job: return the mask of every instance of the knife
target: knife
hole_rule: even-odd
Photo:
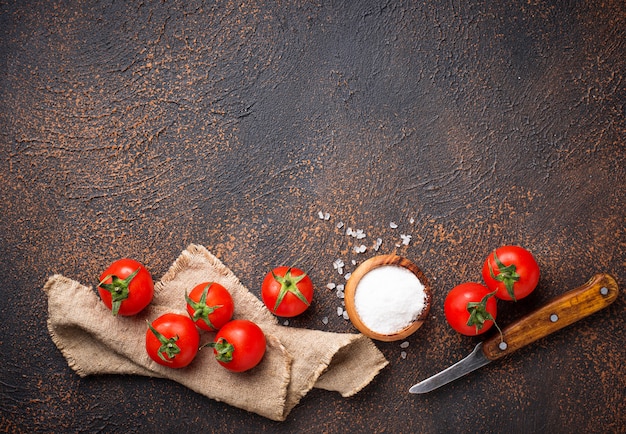
[[[410,393],[420,394],[429,392],[509,354],[535,341],[559,330],[610,305],[618,297],[618,286],[614,278],[607,274],[601,273],[594,276],[587,282],[579,287],[556,297],[545,305],[503,329],[502,335],[498,334],[478,344],[468,356],[444,370],[416,384],[409,389]]]

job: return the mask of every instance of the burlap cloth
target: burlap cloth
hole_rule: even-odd
[[[172,379],[205,396],[258,414],[273,420],[282,421],[306,393],[313,387],[338,392],[345,397],[353,395],[367,385],[388,362],[369,338],[363,335],[335,333],[281,326],[260,300],[247,290],[230,270],[203,246],[190,245],[179,257],[160,281],[155,284],[155,296],[149,307],[135,317],[113,317],[93,289],[61,275],[54,275],[45,283],[44,290],[48,296],[49,316],[47,325],[53,341],[61,351],[70,366],[81,376],[96,374],[134,374]],[[195,285],[206,281],[218,282],[229,290],[235,302],[234,318],[251,319],[262,328],[267,338],[267,351],[261,363],[250,371],[242,373],[231,373],[218,365],[210,348],[204,348],[187,368],[173,369],[156,364],[150,359],[145,350],[146,319],[150,321],[167,312],[185,313],[185,290],[190,291]],[[201,332],[201,344],[213,340],[213,333]]]

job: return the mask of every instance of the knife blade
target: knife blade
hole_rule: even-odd
[[[605,273],[601,273],[594,276],[584,284],[553,299],[545,305],[513,323],[502,330],[502,335],[498,334],[478,344],[468,356],[444,370],[416,384],[409,389],[410,393],[419,394],[429,392],[505,356],[600,310],[605,308],[615,301],[619,291],[617,283],[613,277]]]

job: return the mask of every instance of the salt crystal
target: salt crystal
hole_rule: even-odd
[[[352,265],[356,265],[357,263],[357,261],[353,259],[354,260],[351,260]]]
[[[402,348],[405,349],[409,347],[409,342],[407,341],[405,341],[400,344],[401,349]]]
[[[344,223],[340,221],[340,223],[339,221],[336,226],[339,230],[340,229],[344,226]]]
[[[374,248],[375,252],[376,250],[377,252],[382,244],[382,240],[381,238],[377,238],[376,242],[373,248]]]
[[[421,315],[426,303],[426,294],[424,290],[424,286],[412,272],[403,267],[392,265],[388,265],[373,269],[364,275],[355,289],[355,307],[361,320],[369,329],[382,334],[393,334],[405,328],[415,321]]]
[[[354,246],[354,251],[357,253],[364,253],[366,251],[367,247],[365,245],[362,245],[358,246]]]
[[[286,326],[290,325],[289,324],[289,320],[285,320],[283,324]]]
[[[412,216],[409,221],[411,223],[409,224],[414,224],[415,220]]]
[[[357,230],[354,236],[358,239],[361,239],[366,238],[367,235],[366,235],[362,229],[357,229]]]
[[[343,291],[339,290],[337,290],[336,294],[338,298],[342,299],[345,298],[345,295]]]
[[[344,286],[343,284],[339,284],[336,286],[337,290],[339,290],[344,291]]]
[[[343,313],[343,317],[345,320],[349,320],[349,316],[347,310],[344,310]]]
[[[347,227],[346,232],[345,230],[345,234],[348,236],[351,236],[353,232],[351,227]]]
[[[343,314],[344,309],[341,307],[337,307],[337,314],[338,316],[342,316]]]
[[[400,236],[402,240],[402,244],[405,245],[409,245],[410,242],[412,237],[411,235],[403,234],[400,235]]]
[[[408,354],[404,351],[401,352],[401,357],[402,359],[406,359],[407,355]]]
[[[321,211],[319,211],[318,214],[319,219],[324,220],[329,220],[330,218],[330,213],[327,212],[325,213]]]
[[[344,275],[346,281],[349,280],[350,276],[351,278],[351,273],[346,273],[345,277]]]
[[[329,283],[325,286],[329,289],[332,290],[336,288],[336,284],[331,282],[332,283]]]
[[[337,259],[333,262],[333,266],[335,270],[336,269],[340,275],[343,274],[343,268],[345,264],[344,263],[341,259]]]
[[[394,221],[390,222],[390,228],[395,229],[399,226],[394,222],[392,222]]]
[[[329,320],[329,318],[325,316],[325,317],[322,318],[322,323],[326,325],[328,324]]]

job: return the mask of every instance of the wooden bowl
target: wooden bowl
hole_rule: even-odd
[[[373,339],[389,342],[404,339],[412,334],[421,327],[429,312],[431,303],[431,289],[428,281],[420,269],[413,263],[405,258],[393,254],[391,255],[381,255],[373,257],[360,264],[357,268],[351,275],[345,287],[345,299],[346,309],[350,319],[353,324],[360,332]],[[363,323],[356,310],[355,301],[356,290],[359,283],[363,277],[369,272],[380,267],[390,265],[404,267],[413,273],[424,286],[425,298],[425,304],[421,314],[416,320],[404,328],[392,334],[382,334],[370,329]]]

